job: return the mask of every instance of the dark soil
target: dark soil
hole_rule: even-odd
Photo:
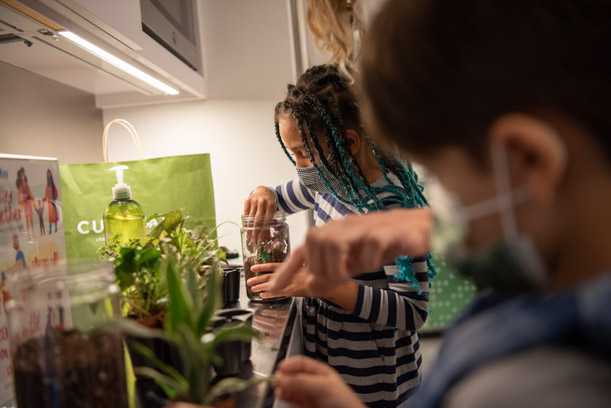
[[[15,392],[18,406],[28,408],[128,408],[123,345],[120,334],[107,332],[85,333],[76,330],[62,331],[57,329],[50,332],[43,338],[31,339],[18,346],[13,359]]]

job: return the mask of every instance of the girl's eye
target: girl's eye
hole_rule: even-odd
[[[306,153],[302,152],[297,152],[295,153],[290,153],[292,157],[302,159],[302,158],[306,158],[308,157]]]

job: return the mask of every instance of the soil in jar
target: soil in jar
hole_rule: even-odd
[[[112,332],[96,332],[86,333],[76,330],[65,331],[56,329],[48,332],[43,338],[36,338],[28,340],[18,346],[13,358],[15,394],[18,407],[57,408],[69,407],[92,408],[105,408],[109,407],[128,408],[123,346],[120,334]]]

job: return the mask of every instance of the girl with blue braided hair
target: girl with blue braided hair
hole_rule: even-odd
[[[281,211],[290,214],[313,208],[315,226],[351,215],[400,208],[420,208],[427,205],[416,175],[410,165],[379,149],[366,135],[362,127],[360,110],[351,81],[334,64],[312,67],[302,75],[294,86],[290,84],[286,99],[277,105],[275,111],[276,135],[284,152],[296,167],[298,178],[274,189],[258,186],[245,202],[244,215],[259,218]],[[269,291],[272,274],[263,274],[248,280],[247,284],[264,298],[283,296],[303,297],[302,310],[304,353],[335,368],[366,405],[373,407],[401,407],[407,405],[409,397],[420,382],[421,364],[417,331],[427,318],[429,279],[435,273],[427,257],[413,259],[403,255],[381,269],[364,273],[321,296],[303,283],[308,274],[306,265],[293,276],[291,282],[278,292]],[[251,272],[273,272],[280,264],[268,263],[251,266]]]

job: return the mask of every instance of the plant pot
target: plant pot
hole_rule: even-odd
[[[156,369],[158,368],[132,346],[134,342],[138,342],[151,350],[158,359],[180,371],[182,367],[179,351],[171,344],[162,339],[154,338],[142,338],[125,335],[125,342],[133,367],[148,367]],[[137,395],[142,408],[164,408],[167,404],[167,397],[164,391],[154,380],[149,377],[140,375],[136,375],[136,379],[135,386]],[[163,329],[163,322],[165,315],[165,311],[163,310],[157,314],[136,320],[138,323],[146,327],[157,329]]]
[[[226,305],[230,303],[236,302],[239,300],[240,282],[240,269],[234,268],[223,268],[224,273],[224,277],[222,286],[223,294],[223,304]]]
[[[133,342],[137,342],[149,348],[159,360],[166,364],[175,368],[180,372],[182,367],[179,351],[171,344],[162,339],[154,338],[141,338],[129,336],[125,336],[126,343],[133,367],[148,367],[158,369],[155,365],[150,362],[147,358],[134,349]],[[149,377],[140,375],[136,375],[136,392],[142,408],[162,408],[166,406],[167,402],[167,397],[164,391],[154,380]]]
[[[249,361],[251,353],[251,341],[238,341],[225,342],[218,347],[217,352],[222,360],[222,364],[216,365],[214,367],[218,377],[226,377],[238,375],[242,371],[245,362]],[[232,322],[252,322],[254,311],[251,309],[239,309],[229,309],[221,310],[216,314],[213,327],[218,328],[225,324]]]

